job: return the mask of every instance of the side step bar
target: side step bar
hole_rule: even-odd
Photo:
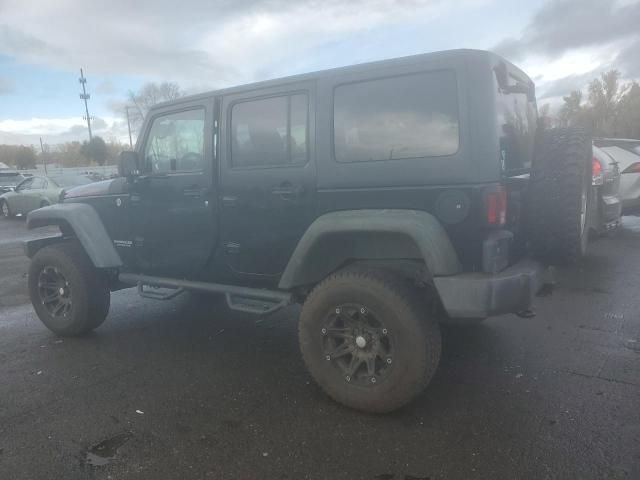
[[[120,273],[118,277],[119,281],[127,285],[137,286],[139,295],[148,298],[166,300],[172,298],[187,290],[224,294],[229,308],[234,310],[257,314],[270,314],[293,303],[292,295],[286,292],[254,288],[186,280],[125,273]],[[144,286],[159,288],[176,289],[174,293],[166,294],[145,290]]]

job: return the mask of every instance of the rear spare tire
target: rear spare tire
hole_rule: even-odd
[[[589,228],[589,212],[591,201],[591,169],[592,147],[591,139],[584,129],[576,128],[563,128],[543,131],[539,134],[536,143],[536,151],[531,173],[529,223],[531,244],[534,254],[540,259],[553,264],[569,264],[574,262],[586,253]]]
[[[402,279],[381,271],[361,269],[347,269],[333,274],[317,286],[308,296],[302,308],[299,326],[299,340],[303,358],[312,376],[322,389],[335,400],[349,407],[368,412],[380,413],[392,411],[408,403],[428,385],[437,368],[441,350],[441,339],[437,322],[427,314],[426,302],[421,298],[418,290]]]
[[[38,251],[33,258],[29,267],[28,284],[30,297],[36,313],[45,326],[58,335],[71,336],[84,334],[100,326],[107,316],[110,304],[110,291],[107,277],[105,273],[95,268],[78,242],[70,241],[47,246]]]

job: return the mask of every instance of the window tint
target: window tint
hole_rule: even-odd
[[[232,137],[231,148],[231,161],[233,166],[262,166],[304,164],[307,160],[307,134],[308,100],[306,95],[298,95],[275,97],[237,103],[232,107],[231,118],[231,133]]]
[[[409,75],[343,85],[336,88],[334,98],[334,136],[336,160],[340,162],[357,162],[451,155],[457,152],[459,144],[459,131],[456,77],[454,72],[442,71]]]
[[[178,171],[195,171],[203,169],[204,141],[205,115],[204,109],[199,109],[169,114],[155,118],[152,124],[145,148],[145,171],[153,173],[164,173]]]

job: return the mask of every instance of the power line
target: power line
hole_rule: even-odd
[[[81,76],[80,74],[79,82],[82,86],[82,91],[83,91],[80,95],[80,99],[84,100],[86,114],[85,118],[87,122],[89,136],[89,140],[92,141],[91,119],[88,108],[88,102],[86,102],[90,99],[90,95],[86,91],[85,85],[87,80],[84,76],[82,67],[80,70]]]

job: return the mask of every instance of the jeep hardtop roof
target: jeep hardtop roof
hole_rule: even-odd
[[[492,65],[501,62],[506,64],[511,75],[516,75],[520,80],[533,85],[531,79],[520,69],[504,58],[492,52],[473,49],[455,49],[414,55],[358,64],[334,68],[272,79],[214,90],[182,97],[178,99],[155,104],[149,112],[165,108],[168,106],[181,104],[221,95],[239,93],[256,89],[263,88],[333,76],[349,72],[364,72],[392,66],[404,66],[425,63],[433,61],[450,60],[462,63],[471,59],[484,59]]]

